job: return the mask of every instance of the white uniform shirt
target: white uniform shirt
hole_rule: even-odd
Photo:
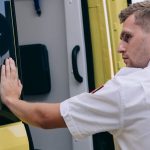
[[[150,65],[144,69],[138,68],[130,68],[126,67],[122,69],[116,74],[114,78],[106,83],[103,88],[99,90],[93,94],[89,93],[84,93],[77,96],[71,98],[61,103],[60,108],[61,113],[70,131],[74,138],[78,139],[86,137],[86,136],[101,132],[107,131],[114,135],[121,149],[122,150],[150,150]]]

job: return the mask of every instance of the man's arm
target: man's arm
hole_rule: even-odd
[[[0,93],[2,102],[19,118],[24,122],[29,124],[43,128],[57,128],[66,127],[66,125],[63,118],[61,117],[60,110],[60,104],[58,103],[51,104],[47,103],[34,103],[26,102],[22,100],[19,100],[20,94],[21,94],[22,86],[19,79],[18,80],[18,75],[16,67],[14,61],[10,58],[8,59],[6,59],[6,61],[5,65],[2,66],[1,72],[1,76]]]

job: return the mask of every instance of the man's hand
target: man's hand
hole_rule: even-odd
[[[18,78],[18,74],[17,69],[14,62],[12,58],[8,58],[8,60],[7,58],[4,66],[3,64],[1,70],[1,74],[0,91],[0,96],[3,103],[5,104],[8,102],[6,101],[18,100],[20,97],[22,89],[22,84],[21,84],[19,79]]]
[[[17,69],[14,62],[11,58],[7,59],[6,60],[5,65],[2,66],[1,73],[0,93],[1,99],[4,104],[19,118],[24,122],[35,126],[47,129],[48,128],[59,128],[66,127],[66,125],[60,113],[60,104],[58,103],[48,104],[50,103],[31,103],[21,100],[19,100],[22,88],[22,85],[19,80],[18,77]]]

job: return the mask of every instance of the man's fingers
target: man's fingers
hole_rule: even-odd
[[[5,71],[5,65],[2,65],[1,72],[1,80],[3,81],[4,80],[6,76]]]
[[[11,78],[19,80],[18,79],[18,74],[16,66],[14,60],[11,58],[9,58],[10,66],[10,74]]]
[[[11,58],[7,58],[5,62],[5,65],[2,66],[2,75],[0,75],[4,77],[2,78],[6,77],[7,78],[12,78],[14,80],[18,80],[18,74],[16,66],[14,60]]]
[[[6,77],[10,77],[10,62],[8,58],[5,60],[5,75]]]

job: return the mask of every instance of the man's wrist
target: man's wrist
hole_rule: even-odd
[[[14,103],[16,101],[20,99],[15,98],[17,99],[10,97],[8,97],[2,102],[7,106],[13,105],[11,104]]]

